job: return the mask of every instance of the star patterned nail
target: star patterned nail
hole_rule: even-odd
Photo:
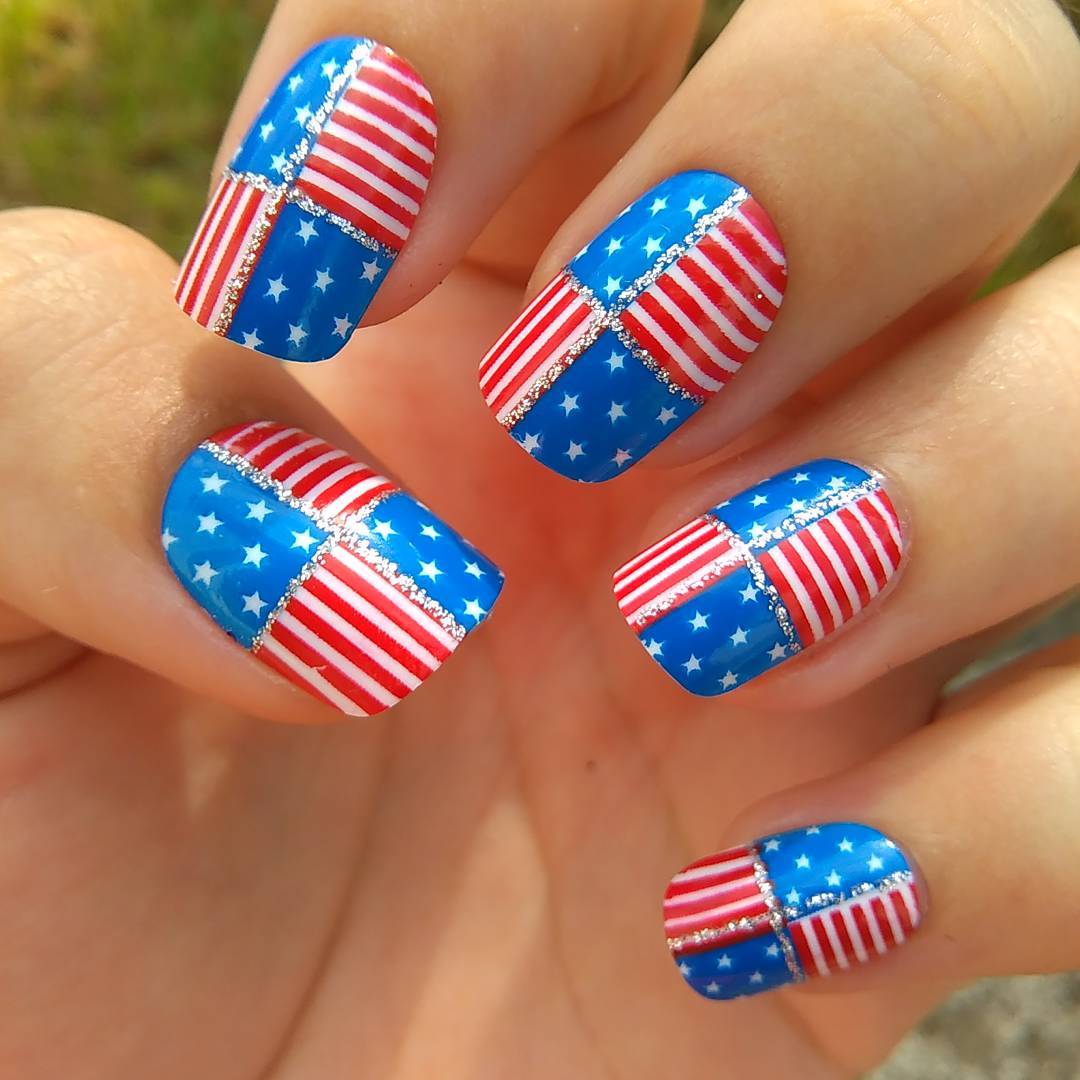
[[[161,539],[170,567],[188,592],[226,632],[261,662],[318,699],[352,716],[373,715],[397,703],[423,683],[489,613],[502,587],[502,574],[495,566],[429,510],[390,481],[320,439],[279,423],[255,422],[222,431],[201,444],[180,468],[165,499]]]
[[[349,339],[408,237],[426,192],[434,161],[436,118],[431,96],[415,71],[390,49],[365,38],[344,37],[321,42],[302,57],[267,100],[224,173],[181,266],[175,293],[178,304],[193,319],[213,332],[252,349],[286,360],[315,361],[332,357]]]
[[[690,692],[705,696],[725,693],[766,672],[833,633],[880,594],[899,569],[905,545],[899,518],[880,477],[850,463],[821,459],[782,473],[711,509],[630,560],[614,575],[614,590],[620,610],[650,656]]]
[[[596,482],[614,478],[650,452],[729,382],[757,347],[775,319],[786,287],[786,262],[780,238],[764,210],[745,188],[717,172],[693,171],[671,176],[629,206],[548,284],[489,351],[480,366],[480,386],[489,408],[522,448],[551,469],[577,481]]]
[[[695,862],[674,877],[665,894],[663,909],[668,946],[686,983],[705,997],[721,1000],[755,994],[858,967],[902,944],[920,925],[923,905],[910,863],[896,843],[877,830],[864,825],[833,823],[776,834]]]

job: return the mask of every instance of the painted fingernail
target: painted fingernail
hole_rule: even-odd
[[[708,511],[630,560],[614,576],[614,589],[619,608],[651,657],[690,692],[705,696],[725,693],[764,673],[832,633],[878,596],[899,569],[905,545],[898,516],[880,476],[839,460],[817,460],[772,477]]]
[[[354,716],[373,715],[399,702],[429,677],[488,614],[502,587],[502,573],[487,559],[413,497],[344,452],[291,426],[259,421],[224,430],[201,444],[180,468],[165,499],[161,538],[170,567],[189,593],[225,631],[263,663],[320,700]]]
[[[488,406],[522,448],[553,470],[575,480],[593,482],[614,478],[652,450],[729,382],[760,343],[777,314],[786,287],[786,261],[778,233],[758,202],[732,179],[706,170],[672,175],[629,206],[540,293],[496,343],[481,363],[480,384]]]
[[[316,362],[334,356],[350,337],[409,235],[429,184],[436,144],[436,117],[430,94],[414,69],[390,49],[365,38],[343,37],[322,42],[305,53],[270,96],[231,161],[201,221],[180,270],[174,296],[185,313],[220,336],[280,359]]]
[[[861,824],[831,823],[770,836],[695,862],[674,877],[665,894],[663,909],[668,946],[686,982],[703,996],[722,1000],[749,995],[858,967],[902,944],[919,927],[923,906],[910,864],[897,844],[877,830]]]

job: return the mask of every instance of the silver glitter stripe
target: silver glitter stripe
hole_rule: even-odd
[[[692,597],[718,583],[716,577],[710,580],[706,575],[710,572],[720,571],[730,563],[746,561],[740,552],[728,551],[719,556],[699,572],[701,576],[697,581],[688,582],[684,579],[642,608],[636,613],[634,622],[643,624],[651,621],[669,609],[680,606]],[[706,515],[706,519],[714,526],[718,523]],[[649,627],[642,625],[637,632],[642,632]]]
[[[629,307],[640,294],[652,285],[672,265],[698,244],[704,235],[722,220],[730,216],[750,195],[744,187],[737,187],[719,207],[698,217],[685,237],[665,250],[647,271],[619,293],[612,308],[612,313],[618,313]]]
[[[303,210],[332,224],[343,233],[366,248],[391,260],[395,259],[398,254],[395,250],[373,238],[344,218],[322,206],[305,193],[293,187],[286,192],[286,200],[297,205]]]
[[[716,927],[708,927],[690,933],[667,939],[668,948],[674,952],[681,951],[688,947],[708,946],[720,939],[736,933],[751,935],[764,923],[771,923],[771,916],[760,916],[756,918],[743,917]]]
[[[847,889],[835,892],[827,891],[815,894],[805,899],[803,904],[806,915],[817,914],[835,905],[852,899],[886,893],[900,885],[914,883],[914,876],[911,870],[900,870],[873,882],[863,882],[853,885]],[[797,909],[785,906],[785,915],[790,920],[799,917]]]
[[[661,381],[672,394],[694,403],[700,407],[707,400],[704,396],[695,394],[673,381],[667,370],[662,366],[636,341],[628,330],[619,322],[614,322],[610,328],[623,346]]]
[[[794,627],[793,621],[776,588],[769,580],[760,564],[748,545],[724,522],[710,512],[703,516],[715,526],[720,535],[727,541],[732,552],[741,560],[748,570],[757,588],[765,594],[771,611],[784,634],[792,655],[800,651],[802,646]]]
[[[798,960],[796,951],[787,932],[786,925],[785,911],[777,897],[766,866],[756,845],[750,849],[753,860],[754,878],[769,910],[769,920],[774,934],[779,942],[788,969],[794,982],[805,982],[806,976]]]
[[[207,439],[198,447],[207,451],[224,465],[231,466],[257,486],[271,494],[281,502],[303,514],[329,536],[318,551],[290,583],[286,591],[289,599],[314,571],[326,553],[321,551],[324,546],[346,543],[350,549],[363,554],[364,560],[391,584],[434,618],[455,641],[462,641],[468,631],[445,608],[393,562],[374,550],[360,531],[363,521],[383,499],[372,499],[363,509],[342,519],[332,517],[292,495],[279,481],[267,476],[244,458]],[[386,498],[401,491],[397,488],[385,494]],[[266,628],[258,637],[260,642]]]

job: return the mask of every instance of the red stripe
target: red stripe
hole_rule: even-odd
[[[752,322],[731,298],[728,290],[705,270],[696,259],[685,257],[676,264],[741,334],[755,342],[760,342],[766,332]]]
[[[436,125],[436,114],[432,103],[410,86],[406,86],[400,81],[389,74],[364,64],[353,79],[353,86],[359,83],[370,86],[381,91],[415,112],[432,124]],[[413,119],[409,123],[423,130]],[[400,66],[388,65],[400,71]]]
[[[918,924],[917,917],[919,910],[919,902],[917,892],[914,885],[910,886],[917,918],[913,919],[899,888],[892,890],[890,894],[893,900],[893,904],[905,933],[910,933],[915,930]]]
[[[663,275],[657,281],[654,287],[664,292],[675,304],[678,308],[688,316],[697,329],[729,359],[739,364],[752,353],[753,349],[746,349],[734,342],[691,294],[669,275]],[[730,378],[731,373],[719,368],[720,373]],[[672,322],[676,329],[680,329],[677,324]],[[750,327],[755,333],[757,328]]]
[[[775,264],[763,250],[748,228],[736,219],[729,216],[716,226],[755,268],[758,272],[778,293],[783,294],[786,287],[786,274],[784,268]]]
[[[290,457],[267,475],[283,484],[289,490],[293,490],[290,481],[291,476],[309,462],[334,449],[330,445],[320,441],[315,445]],[[283,451],[285,446],[278,443]],[[267,453],[272,454],[274,447]],[[305,439],[312,438],[308,434]]]
[[[888,523],[879,510],[875,507],[872,499],[868,496],[859,500],[856,504],[866,517],[894,566],[898,565],[901,555],[901,551],[893,536]],[[879,500],[885,507],[892,519],[894,526],[898,526],[898,520],[891,502],[888,496],[882,489],[876,493]],[[885,584],[884,580],[881,585]]]
[[[674,551],[652,570],[648,576],[636,582],[633,590],[629,590],[626,595],[635,594],[632,600],[627,599],[620,606],[625,614],[639,610],[676,585],[682,582],[720,558],[730,549],[730,542],[711,529],[711,535],[705,535],[699,541],[683,550]],[[689,560],[675,570],[670,567],[683,560]]]
[[[551,280],[542,290],[524,309],[491,347],[481,361],[479,369],[479,376],[482,387],[488,383],[497,361],[501,360],[506,353],[510,343],[516,339],[521,329],[566,283],[566,275],[560,274]]]
[[[452,650],[435,637],[420,623],[409,617],[408,613],[393,604],[372,586],[332,554],[328,554],[323,563],[323,569],[359,595],[363,597],[439,660],[445,660]],[[354,552],[357,558],[362,558]]]
[[[273,624],[269,634],[296,658],[317,672],[323,678],[369,715],[375,715],[388,707],[346,676],[325,657],[304,642],[293,632],[283,626],[279,620]]]
[[[394,234],[377,221],[369,217],[360,210],[305,178],[299,178],[296,183],[296,187],[328,211],[339,216],[395,252],[399,251],[404,242],[404,238]],[[316,162],[308,161],[307,167],[312,168]]]
[[[291,683],[339,712],[340,706],[322,693],[310,683],[305,681],[294,671],[269,651],[261,647],[252,652],[254,656],[265,665],[271,668]]]
[[[730,848],[718,853],[703,857],[685,866],[678,876],[693,871],[712,866],[721,866],[736,861],[752,857],[754,853],[752,848],[744,846]]]
[[[812,609],[822,626],[822,637],[826,636],[836,628],[823,591],[814,578],[810,569],[802,555],[789,539],[783,541],[772,550],[779,548],[794,572],[799,582],[806,591]],[[805,532],[799,532],[796,537],[800,540],[805,540]],[[795,603],[803,603],[797,599]]]
[[[407,228],[411,227],[416,215],[343,168],[319,156],[317,149],[305,162],[306,168],[330,178],[384,212],[389,217],[399,222]],[[364,212],[355,208],[351,208],[353,215],[367,216]],[[397,238],[396,243],[402,244],[401,238]]]
[[[723,248],[714,236],[706,234],[696,246],[694,250],[701,253],[703,257],[728,279],[735,288],[764,316],[771,322],[775,319],[779,309],[760,290],[758,285],[743,268],[739,265],[731,254]]]
[[[275,432],[264,434],[262,439],[257,440],[250,450],[244,453],[245,458],[256,468],[263,469],[280,455],[313,437],[307,433],[300,430],[277,441],[261,450],[257,450],[258,444]]]
[[[682,918],[743,900],[758,899],[761,914],[767,912],[767,906],[762,898],[759,886],[752,875],[747,879],[733,886],[723,892],[679,903],[677,895],[667,896],[664,908],[665,915],[670,918]],[[708,889],[713,886],[701,884],[698,889]]]
[[[795,630],[801,644],[805,647],[815,641],[815,636],[798,597],[773,558],[770,551],[766,551],[761,554],[759,561],[768,578],[777,591],[794,624]]]
[[[803,972],[809,977],[817,974],[816,962],[810,948],[804,927],[800,920],[789,925],[788,930]]]
[[[376,97],[364,93],[358,89],[350,86],[343,98],[354,106],[383,121],[388,125],[398,130],[405,136],[433,153],[435,149],[435,137],[394,106]],[[402,145],[385,132],[383,137],[392,139],[394,147]],[[374,85],[371,80],[365,79],[369,84]]]
[[[874,580],[879,588],[889,579],[889,571],[882,563],[865,529],[848,507],[844,507],[837,511],[837,516],[847,529],[869,566]]]
[[[196,267],[188,298],[182,309],[198,321],[195,306],[205,278],[214,260],[216,252],[224,242],[229,233],[230,222],[243,193],[242,185],[234,181],[228,180],[229,189],[225,197],[224,209],[220,219],[211,235],[204,252]]]
[[[417,101],[430,113],[429,117],[433,122],[437,119],[435,109],[430,97],[430,93],[424,81],[414,67],[402,57],[385,46],[377,46],[370,55],[372,60],[378,61],[393,69],[411,84],[406,92],[415,95]]]
[[[328,132],[324,132],[318,139],[318,145],[339,154],[382,179],[406,196],[419,204],[424,197],[426,191],[390,168],[383,162],[362,148]]]
[[[208,325],[214,307],[231,277],[233,264],[245,241],[247,232],[256,217],[262,197],[260,191],[241,185],[241,201],[235,220],[230,220],[229,225],[230,232],[222,256],[212,279],[203,305],[195,319],[203,325]]]
[[[853,919],[859,932],[867,954],[871,956],[877,954],[870,928],[869,921],[862,905],[856,904],[850,907]]]
[[[245,451],[258,442],[283,429],[284,425],[276,424],[254,425],[250,421],[219,430],[207,440],[227,449],[231,452],[243,455]],[[236,438],[240,433],[245,431],[249,432],[230,447],[226,445]]]
[[[844,959],[850,962],[857,962],[854,946],[845,921],[841,913],[835,910],[827,913],[822,917],[827,917],[839,940]]]
[[[870,601],[871,595],[863,574],[849,548],[833,521],[827,516],[819,522],[822,530],[828,537],[834,550],[847,571],[860,599],[860,608]]]
[[[431,173],[433,165],[405,147],[378,128],[363,119],[349,115],[339,109],[332,114],[331,120],[341,126],[367,139],[419,174],[428,177]]]
[[[892,932],[884,902],[880,896],[875,896],[870,900],[870,905],[881,936],[885,942],[887,948],[893,948],[898,944]]]
[[[743,215],[748,218],[780,255],[784,257],[784,246],[774,223],[758,201],[752,197],[743,200],[738,209]]]
[[[840,611],[840,622],[836,623],[830,611],[829,616],[834,623],[834,628],[851,618],[855,612],[838,573],[810,527],[798,534],[820,574],[825,579],[832,599]]]
[[[320,509],[330,505],[360,483],[378,475],[370,469],[362,473],[351,473],[332,485],[311,501],[313,506]],[[348,503],[337,513],[339,517],[353,513],[370,502],[378,495],[396,490],[396,485],[385,478],[382,483],[359,495]]]
[[[189,280],[197,265],[201,267],[205,259],[197,256],[219,206],[231,190],[234,182],[227,178],[222,180],[205,212],[185,257],[176,287],[175,295],[178,301],[183,294]],[[193,296],[189,295],[184,302],[182,310],[189,314]]]
[[[338,456],[328,460],[302,477],[298,482],[290,484],[290,490],[295,497],[302,498],[321,482],[340,470],[356,463],[346,454],[339,451],[334,451]],[[333,451],[333,447],[325,446],[316,456]],[[363,475],[359,473],[349,474],[354,478]]]
[[[370,639],[415,676],[423,680],[435,670],[412,653],[364,614],[341,598],[334,590],[316,575],[308,579],[304,587],[312,595]]]

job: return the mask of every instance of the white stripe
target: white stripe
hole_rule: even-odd
[[[759,343],[744,335],[687,274],[677,263],[669,273],[670,278],[678,283],[685,291],[691,295],[709,317],[722,331],[729,340],[745,352],[752,352]]]
[[[199,289],[192,304],[192,313],[197,315],[203,305],[224,258],[225,253],[238,222],[247,208],[251,193],[255,189],[248,189],[242,185],[237,184],[241,189],[240,198],[232,214],[227,220],[224,231],[211,254]]]
[[[347,715],[358,717],[364,717],[370,715],[321,676],[318,672],[309,667],[273,638],[268,635],[263,638],[260,650],[265,650],[273,655],[294,672],[305,682]]]
[[[305,587],[301,587],[294,595],[296,601],[326,622],[353,646],[367,656],[389,674],[413,690],[423,681],[412,673],[374,641],[369,638],[311,593]]]
[[[456,648],[457,642],[442,626],[422,608],[412,602],[347,549],[339,546],[333,549],[331,554],[364,580],[375,590],[414,622],[421,626],[433,637],[451,651]]]
[[[373,127],[389,137],[427,164],[431,164],[435,158],[433,152],[401,129],[377,116],[366,109],[343,98],[338,104],[335,112],[342,113]]]
[[[665,918],[665,926],[673,930],[683,928],[690,924],[705,922],[720,918],[731,921],[737,918],[748,909],[764,905],[763,897],[759,896],[747,898],[688,915]]]
[[[688,252],[686,257],[696,265],[720,287],[736,307],[759,329],[764,332],[771,328],[772,320],[758,309],[742,292],[706,255],[701,249],[700,242]],[[712,236],[712,230],[705,235]]]
[[[906,883],[899,886],[899,890],[900,894],[903,899],[909,915],[909,919],[913,928],[918,926],[920,922],[920,913],[916,902],[914,887],[910,884]]]
[[[769,551],[785,580],[794,593],[805,616],[811,628],[815,641],[819,640],[825,636],[824,628],[815,609],[810,597],[794,569],[778,546]]]
[[[893,905],[893,899],[888,893],[881,893],[880,897],[886,913],[886,916],[893,934],[894,944],[898,945],[902,943],[906,940],[902,925]]]
[[[676,581],[650,600],[640,604],[631,611],[621,609],[625,619],[633,625],[640,621],[644,612],[654,610],[667,612],[675,599],[692,595],[701,583],[712,577],[719,577],[726,568],[733,565],[740,566],[743,562],[738,554],[730,549],[700,569]]]
[[[285,439],[298,434],[302,434],[299,428],[289,427],[280,430],[271,435],[255,446],[245,452],[242,456],[250,462],[256,457],[272,446]]]
[[[869,501],[875,508],[886,522],[890,534],[896,545],[897,549],[902,551],[903,547],[902,536],[894,513],[881,496],[880,491],[876,491],[867,497]]]
[[[832,949],[837,965],[842,969],[847,969],[851,966],[838,933],[833,924],[830,911],[820,914],[819,922]]]
[[[676,584],[681,580],[681,570],[691,562],[717,549],[717,555],[710,558],[710,565],[720,560],[729,549],[727,539],[712,529],[713,538],[694,546],[660,573],[644,581],[622,596],[620,600],[620,607],[634,603],[640,595],[651,590],[659,583],[673,578]],[[708,572],[709,565],[701,569]]]
[[[229,299],[228,283],[236,277],[246,257],[254,235],[263,215],[270,196],[260,191],[255,190],[249,192],[244,204],[244,211],[254,202],[255,206],[252,218],[245,231],[224,277],[222,289],[220,289],[208,316],[207,325],[212,327],[221,315]]]
[[[844,904],[837,909],[845,925],[857,959],[861,963],[866,963],[870,958],[864,943],[860,929],[854,917],[851,904]]]
[[[286,609],[280,613],[275,623],[287,629],[324,659],[334,668],[372,696],[376,701],[388,707],[396,703],[401,699],[360,669],[310,630]]]
[[[411,654],[432,672],[440,666],[441,661],[407,632],[364,597],[339,579],[329,570],[321,566],[312,576],[375,626]]]
[[[818,567],[811,553],[807,548],[801,536],[797,533],[789,537],[789,543],[798,553],[822,595],[829,612],[833,619],[834,626],[838,628],[845,620],[831,586]]]
[[[873,526],[857,503],[852,503],[847,507],[859,523],[866,536],[877,555],[886,572],[886,577],[896,568],[890,555],[885,549]]]
[[[382,226],[389,232],[403,240],[408,237],[409,227],[392,217],[351,189],[305,165],[299,178],[319,190],[336,197],[366,217]]]
[[[738,858],[710,864],[684,871],[674,876],[671,880],[673,884],[680,884],[693,881],[720,873],[740,869],[753,868],[753,856],[747,855]]]
[[[385,478],[378,475],[372,475],[353,484],[343,493],[322,509],[324,513],[333,516],[341,512],[354,501],[369,491],[380,486],[385,483]]]
[[[515,344],[529,327],[533,326],[543,313],[549,310],[554,300],[568,286],[565,278],[557,275],[537,296],[526,310],[507,329],[488,351],[480,365],[480,384],[482,389],[493,376],[498,367],[495,358],[506,352],[512,340]]]
[[[389,76],[410,89],[419,97],[431,105],[432,101],[430,93],[425,85],[417,78],[411,77],[393,66],[377,58],[369,57],[364,63],[364,68],[371,68]]]
[[[237,185],[235,181],[227,179],[222,182],[223,193],[212,218],[201,232],[198,250],[189,252],[184,264],[181,268],[181,278],[187,266],[191,265],[191,272],[183,290],[178,298],[181,308],[187,309],[193,283],[197,280],[202,263],[205,259],[209,245],[225,212],[233,190]],[[191,306],[192,313],[196,310],[195,306]]]
[[[326,445],[322,439],[316,437],[312,437],[302,441],[279,454],[267,464],[261,467],[262,471],[269,475],[293,458],[307,450],[320,445]],[[280,478],[274,477],[280,483],[288,487],[287,481]]]
[[[765,297],[771,301],[773,305],[778,307],[782,302],[783,296],[765,279],[754,265],[733,243],[722,231],[718,230],[714,237],[716,241],[754,282]]]
[[[776,266],[786,268],[786,257],[744,212],[741,205],[732,216],[749,230],[760,247]]]
[[[875,575],[858,544],[840,515],[836,513],[829,517],[858,567],[871,598],[875,596],[879,591]]]
[[[243,427],[221,445],[227,449],[231,448],[234,443],[239,441],[254,432],[274,425],[274,421],[257,421],[249,424]]]
[[[686,536],[700,528],[702,524],[702,518],[697,518],[664,537],[622,565],[614,576],[614,583],[617,588],[637,569],[656,555],[667,549],[672,548]]]
[[[329,462],[339,458],[349,458],[344,451],[331,449],[316,457],[287,476],[279,481],[287,487],[292,488],[310,474]],[[304,498],[310,498],[310,494]]]
[[[363,150],[421,190],[426,190],[430,179],[416,170],[362,134],[354,131],[331,119],[327,124],[323,131]]]
[[[828,977],[831,973],[818,940],[814,927],[813,918],[802,919],[798,924],[803,932],[816,967],[818,975]]]
[[[306,500],[312,502],[347,476],[357,472],[365,471],[366,467],[356,462],[350,460],[348,463],[337,469],[314,486],[302,497]],[[348,458],[348,454],[342,454],[343,457]]]
[[[885,955],[889,950],[881,931],[877,916],[871,903],[872,897],[865,897],[855,901],[865,915],[874,947],[878,955]]]
[[[719,899],[737,889],[741,889],[754,882],[753,873],[748,873],[743,876],[730,881],[713,885],[668,897],[664,901],[665,908],[674,908],[697,902],[712,897]]]
[[[636,302],[627,310],[647,327],[651,333],[690,379],[704,389],[714,391],[721,389],[723,385],[701,371],[689,356]]]
[[[719,538],[720,534],[710,522],[702,519],[697,519],[678,533],[655,546],[655,555],[628,571],[624,569],[615,580],[616,592],[620,599],[624,597],[630,584],[651,571],[659,563],[670,557],[676,552],[710,535]]]
[[[317,143],[311,154],[311,158],[320,159],[338,167],[387,197],[415,217],[419,212],[420,204],[384,179],[371,172],[362,165],[322,144]]]
[[[431,120],[419,112],[413,107],[381,89],[364,81],[361,74],[354,78],[350,89],[356,92],[365,94],[388,105],[397,110],[434,138],[437,133],[436,127]]]
[[[862,606],[862,602],[856,586],[839,554],[831,540],[821,527],[820,520],[807,530],[816,538],[821,548],[840,580],[842,586],[854,613],[858,612]],[[834,525],[833,515],[829,515],[821,521],[827,520]]]

